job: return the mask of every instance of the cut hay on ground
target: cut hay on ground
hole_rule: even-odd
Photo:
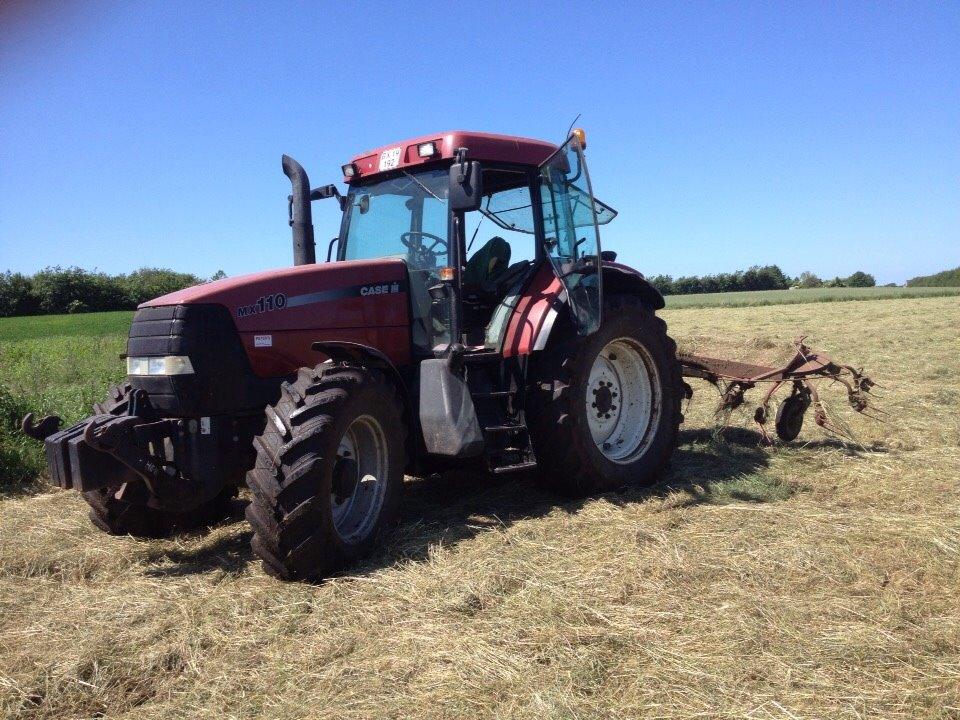
[[[673,310],[665,313],[673,333],[683,345],[761,362],[783,350],[795,334],[809,333],[809,344],[866,367],[884,386],[889,425],[851,418],[864,450],[838,442],[807,426],[794,445],[760,448],[745,410],[719,438],[712,430],[714,390],[699,384],[670,474],[659,487],[564,504],[531,482],[457,475],[408,483],[403,524],[385,549],[353,573],[317,586],[278,583],[265,576],[249,554],[247,525],[238,519],[205,534],[151,542],[103,536],[87,523],[82,503],[71,493],[49,492],[0,500],[0,716],[12,718],[118,717],[127,718],[503,718],[960,718],[960,413],[960,300],[953,298],[728,309]]]

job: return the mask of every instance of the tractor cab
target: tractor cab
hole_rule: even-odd
[[[582,147],[584,134],[579,130],[561,148],[539,141],[476,133],[449,133],[433,138],[419,138],[359,155],[342,168],[350,189],[342,199],[343,217],[336,243],[336,261],[402,258],[408,269],[413,356],[423,358],[442,357],[461,344],[467,352],[503,352],[514,311],[523,291],[538,273],[553,278],[563,286],[579,330],[588,335],[600,325],[601,299],[600,251],[598,225],[611,221],[617,213],[593,198]],[[327,259],[334,259],[332,242]]]

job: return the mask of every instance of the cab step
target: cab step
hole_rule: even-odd
[[[484,427],[482,431],[489,432],[502,432],[515,433],[528,431],[525,424],[505,424],[503,425],[493,425]]]
[[[510,465],[497,466],[491,468],[492,473],[498,475],[502,474],[532,470],[537,467],[537,463],[532,461],[528,461]]]

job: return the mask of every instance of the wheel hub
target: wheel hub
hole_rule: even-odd
[[[612,382],[602,380],[598,384],[592,391],[595,399],[592,406],[596,411],[597,417],[608,419],[611,417],[611,412],[615,412],[618,408],[614,403],[614,399],[618,397],[619,393],[615,390]]]
[[[352,422],[341,439],[332,473],[330,500],[335,530],[345,542],[356,542],[366,537],[371,528],[375,526],[383,500],[389,463],[387,444],[383,430],[378,421],[370,415],[362,415]]]

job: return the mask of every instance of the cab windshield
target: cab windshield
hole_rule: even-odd
[[[411,270],[429,270],[448,265],[448,209],[449,175],[445,168],[398,175],[389,179],[350,188],[341,232],[340,259],[350,260],[394,257],[404,259]]]

